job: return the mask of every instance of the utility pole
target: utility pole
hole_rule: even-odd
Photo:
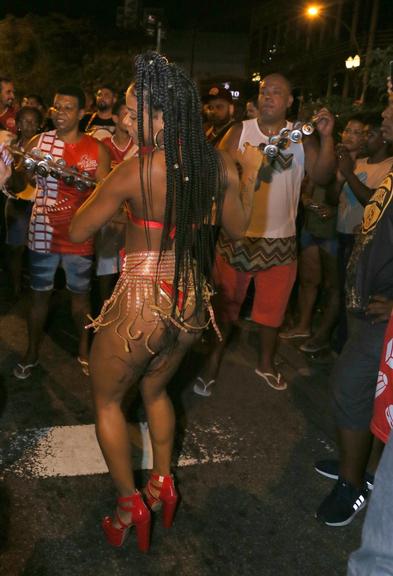
[[[379,11],[379,0],[373,0],[372,5],[372,12],[368,40],[366,56],[365,61],[365,67],[363,77],[363,85],[360,100],[361,104],[364,102],[368,85],[369,75],[369,70],[371,61],[375,35],[378,17]]]
[[[337,16],[335,16],[334,39],[337,44],[340,37],[340,33],[342,17],[343,0],[339,0],[337,8]],[[326,96],[328,99],[332,96],[334,76],[336,67],[334,62],[332,62],[329,68],[328,84]]]
[[[157,24],[157,37],[156,48],[156,52],[159,53],[161,52],[161,47],[162,29],[162,25],[161,21],[158,21]]]
[[[353,12],[352,17],[350,39],[350,43],[351,47],[357,46],[357,28],[359,19],[360,5],[360,0],[356,0],[354,4]],[[342,97],[345,98],[348,96],[349,88],[349,81],[351,72],[346,69]],[[360,53],[359,56],[363,56]]]

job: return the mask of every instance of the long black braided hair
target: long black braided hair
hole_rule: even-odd
[[[162,110],[164,126],[164,144],[167,187],[163,234],[161,239],[160,256],[167,247],[170,231],[175,225],[175,269],[173,281],[174,297],[172,316],[182,316],[182,310],[176,311],[177,291],[185,291],[188,277],[192,276],[195,292],[197,313],[202,309],[203,301],[204,275],[208,275],[211,269],[214,251],[214,242],[211,224],[213,204],[217,207],[217,213],[220,213],[223,191],[226,179],[225,168],[217,151],[206,141],[202,126],[200,98],[195,84],[179,66],[168,62],[166,58],[155,52],[148,52],[135,58],[135,88],[137,100],[138,144],[141,151],[146,145],[144,138],[143,109],[147,107],[149,120],[149,141],[153,139],[153,112]],[[151,182],[149,177],[144,185],[144,161],[152,163],[152,155],[140,155],[140,170],[144,212],[147,219],[148,202],[151,206]]]

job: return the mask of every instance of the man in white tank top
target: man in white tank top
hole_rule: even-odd
[[[284,162],[276,161],[260,170],[264,156],[258,146],[266,144],[271,136],[278,134],[283,127],[292,127],[286,120],[286,114],[293,101],[290,82],[280,74],[272,74],[261,80],[258,103],[259,117],[235,125],[227,133],[220,145],[221,149],[228,151],[241,168],[242,186],[253,185],[255,190],[251,220],[245,238],[239,241],[231,242],[222,231],[218,241],[214,274],[219,296],[217,310],[224,337],[223,342],[214,348],[194,387],[196,393],[205,396],[209,396],[218,371],[224,347],[232,325],[237,319],[251,279],[255,281],[255,295],[251,317],[260,327],[260,353],[255,373],[266,383],[277,390],[284,390],[288,385],[273,365],[279,327],[282,323],[289,298],[296,277],[297,261],[295,223],[302,179],[306,171],[315,183],[325,185],[334,177],[335,165],[334,143],[332,133],[335,118],[325,109],[321,110],[315,118],[320,140],[315,135],[305,138],[303,145],[292,143],[283,152]]]

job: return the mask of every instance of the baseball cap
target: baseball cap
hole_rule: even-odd
[[[208,91],[202,98],[203,102],[207,102],[213,99],[221,99],[225,100],[230,103],[233,103],[231,92],[223,87],[224,86],[214,85]]]

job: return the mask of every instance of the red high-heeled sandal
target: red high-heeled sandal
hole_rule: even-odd
[[[150,545],[150,529],[151,517],[149,509],[146,506],[140,493],[137,491],[129,497],[119,497],[117,501],[118,508],[124,511],[131,512],[131,522],[127,524],[122,521],[116,509],[116,519],[121,527],[114,527],[112,518],[107,516],[102,520],[102,525],[107,541],[113,546],[118,547],[122,546],[131,527],[135,525],[138,547],[141,552],[147,552]]]
[[[178,495],[175,489],[172,475],[162,476],[158,474],[152,474],[144,490],[144,494],[149,507],[152,511],[156,511],[163,507],[163,524],[165,528],[170,528],[172,525],[175,512],[178,500]]]

